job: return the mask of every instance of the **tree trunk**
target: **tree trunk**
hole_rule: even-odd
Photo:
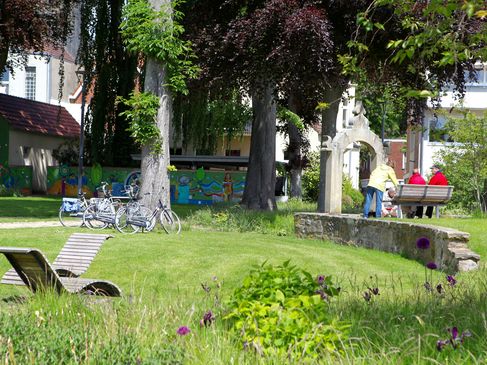
[[[290,169],[290,197],[302,199],[302,180],[303,164],[302,157],[302,133],[293,123],[288,123],[288,136],[289,140],[288,151],[288,157]],[[298,115],[300,114],[293,95],[289,99],[289,110]]]
[[[158,154],[153,153],[151,145],[142,147],[141,178],[142,178],[141,195],[143,204],[152,210],[157,206],[159,199],[170,206],[169,183],[169,178],[167,168],[170,162],[169,145],[169,131],[172,120],[172,94],[170,90],[166,85],[167,73],[166,67],[161,63],[155,59],[148,57],[146,64],[144,90],[146,92],[150,92],[159,97],[159,106],[157,114],[156,123],[162,139],[162,151]],[[149,0],[152,7],[158,12],[164,4],[170,4],[171,0]]]
[[[324,102],[329,103],[329,107],[323,111],[322,115],[321,142],[325,142],[327,136],[334,138],[337,132],[336,122],[340,101],[344,91],[342,88],[334,88],[332,89],[328,89],[324,96]],[[331,151],[326,151],[320,150],[320,178],[319,185],[318,208],[318,212],[325,212],[325,193],[327,188],[326,185],[326,174],[344,173],[341,171],[326,171],[326,160],[331,156]]]
[[[276,105],[273,93],[273,89],[268,83],[262,90],[253,92],[252,99],[253,117],[249,163],[246,179],[246,184],[243,197],[241,204],[247,208],[257,210],[267,210],[271,211],[276,209],[275,190],[276,175],[275,170],[276,130]]]
[[[142,151],[141,174],[142,181],[141,194],[143,204],[153,210],[160,198],[169,206],[169,179],[167,169],[170,161],[169,148],[169,129],[172,117],[172,96],[170,90],[165,86],[166,70],[162,64],[153,59],[149,58],[147,61],[144,91],[153,93],[158,96],[160,101],[158,110],[156,123],[162,138],[162,151],[159,155],[152,152],[152,146],[143,146]]]

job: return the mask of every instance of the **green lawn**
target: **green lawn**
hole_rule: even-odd
[[[289,361],[281,356],[260,357],[253,351],[244,351],[238,337],[230,336],[227,323],[221,318],[225,313],[225,303],[252,268],[265,262],[280,264],[287,260],[314,275],[332,275],[342,293],[330,301],[328,308],[330,316],[350,324],[350,343],[341,355],[326,355],[309,363],[383,364],[388,363],[421,364],[425,363],[456,364],[474,364],[487,362],[487,327],[484,322],[487,311],[487,271],[484,263],[481,271],[457,274],[458,285],[449,287],[444,274],[435,271],[426,273],[422,264],[392,254],[315,240],[297,239],[292,232],[292,209],[283,209],[276,215],[216,210],[207,211],[192,207],[176,206],[176,210],[184,219],[184,229],[180,236],[169,236],[159,230],[148,234],[124,235],[112,230],[104,231],[116,236],[105,243],[84,277],[98,278],[112,281],[122,287],[123,298],[108,301],[75,296],[32,295],[24,288],[0,285],[0,354],[9,351],[8,342],[1,339],[11,338],[15,355],[9,362],[25,363],[34,358],[39,363],[137,363],[170,364],[281,364]],[[0,229],[1,246],[37,247],[53,260],[70,234],[82,228]],[[471,234],[471,248],[485,257],[487,246],[482,229],[487,221],[480,219],[453,219],[444,218],[419,221],[464,230]],[[60,199],[20,198],[1,198],[0,209],[6,203],[18,214],[32,215],[50,205],[54,220]],[[436,341],[449,337],[446,329],[454,326],[473,333],[457,350],[449,347],[440,352],[436,351]],[[215,325],[207,329],[198,326],[203,314],[210,309],[217,315]],[[200,284],[215,284],[214,277],[223,283],[222,288],[205,294]],[[379,288],[380,294],[367,303],[362,296],[370,288]],[[184,338],[174,334],[180,325],[188,325],[192,332]],[[9,269],[8,261],[0,257],[0,273]],[[3,222],[16,216],[1,209]],[[425,279],[432,283],[434,289],[429,293],[423,286]],[[10,300],[20,296],[29,298],[21,304]],[[440,281],[444,287],[440,293],[434,288]],[[21,213],[17,205],[31,205]]]

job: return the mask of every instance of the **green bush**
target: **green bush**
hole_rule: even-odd
[[[330,277],[320,275],[315,279],[310,274],[291,265],[286,261],[282,266],[274,266],[265,264],[251,271],[249,275],[243,280],[243,285],[235,290],[229,303],[230,312],[224,318],[229,321],[236,336],[242,340],[244,348],[253,349],[262,354],[274,356],[281,356],[285,355],[295,360],[299,360],[303,358],[317,358],[321,355],[336,355],[342,352],[344,341],[348,338],[347,331],[348,325],[340,322],[328,314],[328,300],[339,293],[339,288],[335,287]]]
[[[315,152],[310,155],[310,162],[308,167],[304,171],[302,181],[302,185],[304,192],[304,200],[316,202],[318,200],[319,188],[318,189],[319,182],[320,168],[319,153]],[[358,208],[362,205],[364,198],[361,192],[353,188],[350,178],[346,175],[344,175],[342,185],[342,206],[344,211],[349,211]]]

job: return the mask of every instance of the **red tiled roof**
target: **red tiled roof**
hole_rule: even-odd
[[[3,94],[0,94],[0,116],[4,117],[12,129],[20,130],[26,132],[36,133],[53,136],[70,137],[77,137],[80,133],[80,126],[64,107],[30,100]]]

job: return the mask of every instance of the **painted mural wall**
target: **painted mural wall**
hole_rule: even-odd
[[[183,170],[170,172],[170,194],[172,203],[185,204],[212,204],[216,202],[232,201],[237,202],[242,198],[245,185],[245,172],[231,171],[208,171],[201,168],[196,170]],[[140,179],[140,171],[120,168],[112,168],[96,166],[86,168],[82,177],[83,191],[89,196],[97,196],[97,188],[103,180],[110,184],[114,196],[122,196],[124,187],[136,180]],[[77,186],[78,180],[77,167],[63,166],[57,167],[49,167],[47,176],[48,194],[75,197],[77,193]]]
[[[28,195],[31,194],[32,178],[32,166],[26,166],[10,167],[6,164],[0,164],[0,186],[1,188],[11,192],[19,192],[24,195]]]

